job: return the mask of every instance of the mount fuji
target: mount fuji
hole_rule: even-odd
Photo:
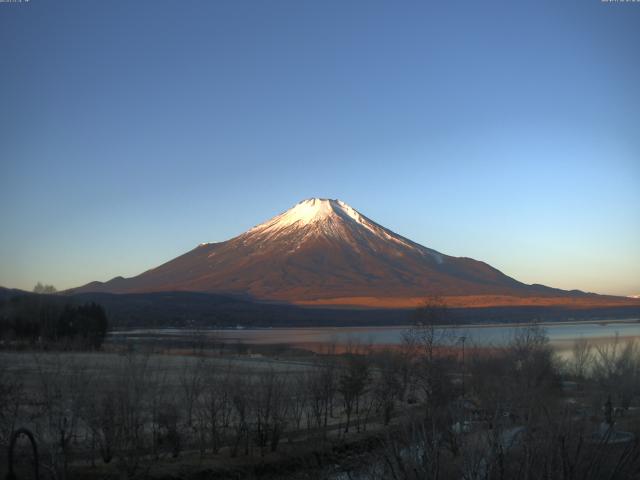
[[[408,306],[429,295],[438,295],[458,300],[458,305],[506,303],[529,303],[525,299],[545,297],[557,303],[563,298],[598,297],[584,292],[559,290],[539,285],[527,285],[508,276],[486,263],[469,258],[450,256],[418,244],[383,227],[340,200],[313,198],[298,203],[290,209],[232,239],[217,243],[205,243],[166,263],[131,278],[118,277],[106,282],[93,282],[75,289],[69,293],[101,292],[114,293],[140,293],[182,291],[240,295],[257,300],[316,305]]]

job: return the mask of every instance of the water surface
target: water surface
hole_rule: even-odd
[[[408,326],[377,327],[307,327],[248,329],[208,329],[204,330],[182,329],[143,329],[111,332],[112,341],[132,340],[136,338],[155,338],[159,339],[173,337],[183,338],[198,337],[230,343],[269,344],[286,344],[291,346],[316,348],[320,345],[345,345],[350,343],[377,346],[392,346],[401,344]],[[625,321],[615,320],[610,321],[539,324],[545,330],[553,347],[560,351],[569,349],[575,340],[583,338],[599,345],[612,344],[617,337],[620,341],[640,339],[640,318]],[[449,342],[464,339],[467,347],[486,347],[507,345],[521,329],[529,328],[525,325],[513,325],[473,325],[439,329],[439,333],[446,331]]]

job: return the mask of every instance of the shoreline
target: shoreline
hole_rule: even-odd
[[[135,327],[128,329],[120,329],[107,332],[107,335],[119,335],[130,334],[134,332],[146,333],[154,331],[163,332],[173,331],[180,332],[218,332],[267,331],[315,330],[319,329],[326,330],[385,330],[408,329],[416,325],[408,324],[401,324],[397,325],[351,325],[337,326],[333,325],[327,326],[288,326],[266,327],[205,327],[201,328],[183,327]],[[549,326],[573,326],[599,324],[604,326],[612,324],[633,324],[640,323],[640,318],[628,318],[624,319],[580,320],[533,322],[503,322],[452,324],[439,324],[434,326],[439,329],[490,328],[513,327],[524,327],[532,325]]]

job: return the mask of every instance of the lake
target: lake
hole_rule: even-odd
[[[408,326],[395,326],[379,327],[307,327],[248,329],[209,329],[203,330],[181,329],[141,329],[110,332],[110,340],[116,343],[138,339],[159,339],[199,337],[231,343],[266,344],[286,344],[291,346],[314,349],[333,344],[340,346],[350,343],[357,343],[381,347],[399,345]],[[640,318],[622,321],[618,320],[591,322],[561,323],[552,323],[540,324],[546,331],[552,346],[561,353],[568,351],[575,340],[580,338],[589,339],[592,343],[600,345],[612,344],[617,336],[620,340],[640,339]],[[465,337],[465,346],[470,347],[488,347],[505,345],[515,336],[519,329],[528,328],[524,325],[491,324],[493,325],[469,325],[447,328],[450,338],[458,338]]]

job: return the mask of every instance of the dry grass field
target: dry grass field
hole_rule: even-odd
[[[530,296],[526,297],[502,295],[474,295],[472,296],[446,296],[441,298],[450,308],[473,308],[511,306],[555,306],[570,309],[579,309],[626,306],[640,306],[640,299],[611,296],[597,295],[585,297],[540,297]],[[315,300],[296,301],[295,304],[309,306],[332,306],[355,307],[384,308],[415,308],[425,303],[425,297],[341,297]]]
[[[487,349],[468,349],[464,361],[457,347],[440,348],[440,331],[423,325],[409,330],[406,343],[388,351],[353,345],[339,351],[329,347],[321,354],[282,347],[220,348],[219,344],[200,344],[189,350],[184,345],[126,349],[112,345],[99,352],[57,351],[0,351],[0,452],[0,477],[7,473],[7,447],[11,431],[21,426],[33,432],[38,443],[41,479],[197,479],[381,479],[515,478],[528,471],[531,479],[565,480],[557,466],[566,461],[578,480],[627,479],[640,472],[640,351],[634,342],[621,342],[614,347],[575,341],[570,354],[561,360],[550,347],[545,332],[536,326],[523,330],[509,345]],[[18,443],[15,469],[20,478],[29,478],[32,459],[23,437]]]

